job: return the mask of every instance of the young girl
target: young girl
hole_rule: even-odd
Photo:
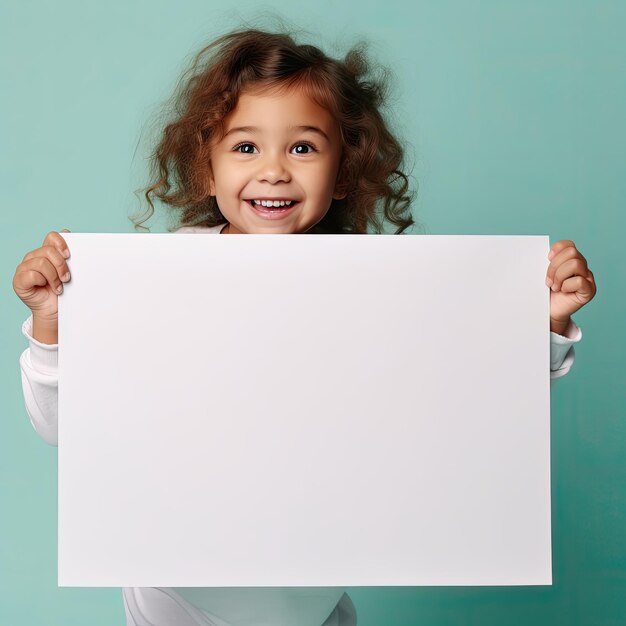
[[[200,52],[175,104],[179,117],[167,126],[152,159],[156,178],[145,194],[152,212],[151,192],[171,208],[182,209],[177,233],[231,234],[236,233],[366,233],[369,227],[380,233],[382,224],[377,210],[382,207],[384,219],[396,226],[397,235],[414,223],[409,210],[411,196],[407,194],[407,178],[401,170],[404,152],[387,127],[380,112],[385,90],[380,82],[363,79],[369,70],[363,53],[353,48],[342,61],[331,59],[314,46],[297,45],[289,35],[254,30],[226,34]],[[356,612],[349,597],[339,588],[124,588],[123,594],[128,626],[199,625],[347,626],[356,624]],[[58,231],[47,234],[41,246],[26,255],[14,274],[13,289],[33,313],[22,325],[30,346],[20,356],[25,406],[36,431],[50,444],[57,444],[57,298],[70,278],[69,249]],[[551,379],[567,374],[574,360],[574,345],[583,335],[570,316],[596,295],[594,276],[572,241],[564,240],[552,245],[547,278],[550,294]],[[207,63],[199,62],[205,53],[210,53]]]

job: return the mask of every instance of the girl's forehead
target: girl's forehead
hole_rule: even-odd
[[[296,109],[314,112],[318,111],[328,113],[326,109],[320,105],[304,91],[300,89],[293,89],[288,91],[271,91],[267,92],[249,91],[243,91],[239,96],[233,112],[244,109],[248,110],[262,107],[267,108],[280,108],[288,110]]]
[[[250,117],[252,121],[258,122],[267,115],[284,120],[286,124],[290,124],[293,119],[307,117],[320,121],[325,121],[330,127],[334,120],[333,115],[325,108],[321,106],[301,89],[292,89],[287,91],[243,91],[238,98],[236,105],[227,118],[230,122]]]

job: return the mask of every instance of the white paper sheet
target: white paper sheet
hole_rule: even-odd
[[[549,292],[544,283],[550,239],[546,236],[295,235],[109,234],[63,233],[71,249],[71,278],[59,303],[59,586],[287,586],[500,585],[551,584],[549,392]]]

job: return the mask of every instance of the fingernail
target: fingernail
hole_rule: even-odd
[[[550,278],[546,278],[546,285],[549,287],[551,287],[553,283],[553,282]]]
[[[64,258],[69,258],[70,254],[68,249],[64,249],[62,252]]]
[[[59,285],[59,287],[57,287],[56,292],[57,294],[61,294],[63,290],[63,285]]]
[[[70,279],[70,273],[68,272],[61,277],[61,279],[64,283],[65,282]]]
[[[552,285],[551,289],[553,290],[551,291],[558,291],[557,286],[558,285]]]
[[[550,250],[548,257],[549,261],[550,260],[554,257],[555,254],[553,250]]]

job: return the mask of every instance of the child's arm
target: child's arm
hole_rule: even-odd
[[[552,245],[548,257],[550,261],[546,276],[546,284],[550,289],[550,324],[551,354],[550,359],[551,381],[567,373],[571,367],[575,354],[573,344],[578,342],[583,337],[581,332],[570,316],[595,297],[597,289],[594,275],[588,266],[587,261],[571,240],[561,240]]]
[[[554,379],[561,377],[568,373],[572,366],[575,358],[575,353],[574,344],[579,342],[582,338],[582,331],[571,318],[569,323],[562,335],[554,332],[550,332],[550,378],[551,386]]]
[[[48,444],[58,446],[58,344],[44,344],[32,338],[32,315],[22,324],[22,332],[29,341],[29,347],[20,355],[20,362],[22,386],[26,409],[35,430]]]
[[[23,324],[22,331],[29,341],[29,348],[20,355],[21,378],[26,408],[34,428],[47,443],[57,446],[58,438],[58,384],[57,363],[58,345],[58,296],[63,290],[63,283],[71,279],[67,259],[71,256],[66,242],[58,232],[52,230],[44,239],[42,246],[26,254],[16,269],[13,281],[13,287],[17,295],[31,311],[31,315]],[[60,232],[70,232],[66,229]]]

